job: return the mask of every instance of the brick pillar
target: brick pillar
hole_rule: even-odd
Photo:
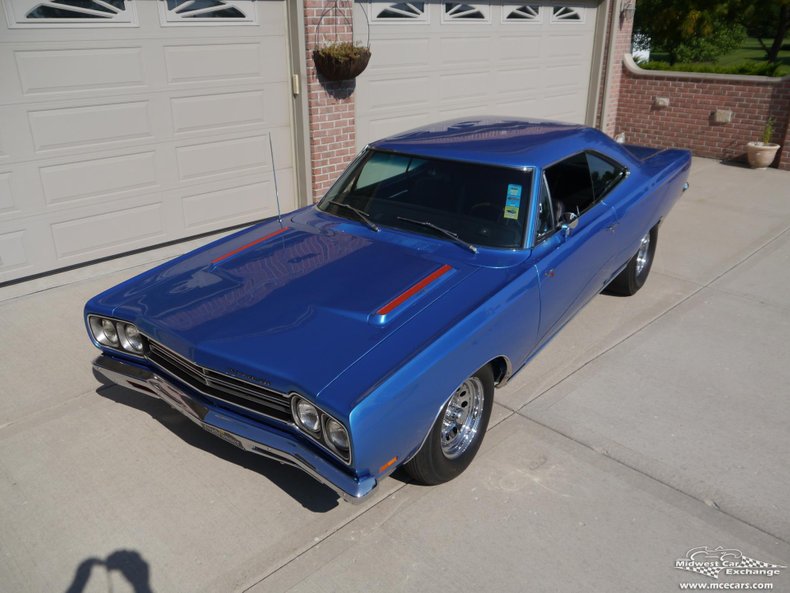
[[[606,98],[606,112],[605,119],[600,124],[600,128],[606,133],[612,136],[619,132],[616,127],[619,98],[623,73],[622,56],[627,53],[631,53],[631,48],[633,28],[633,13],[626,17],[621,15],[622,6],[625,4],[625,0],[612,0],[612,11],[610,15],[609,30],[607,40],[612,39],[612,43],[606,56],[608,66],[605,74],[608,91]],[[615,28],[613,38],[611,36],[611,28]],[[633,5],[637,4],[634,0]]]
[[[785,106],[787,110],[786,122],[783,139],[780,137],[773,140],[782,144],[777,165],[779,169],[790,170],[790,76],[785,76],[782,82],[782,86],[778,92],[778,103]]]
[[[354,81],[331,82],[324,79],[315,69],[312,53],[320,42],[353,42],[352,20],[353,0],[338,0],[339,10],[334,8],[334,0],[304,0],[307,77],[310,147],[312,174],[312,200],[317,201],[337,178],[356,153]],[[328,11],[321,21],[321,16],[328,6]],[[322,24],[316,32],[320,19]]]

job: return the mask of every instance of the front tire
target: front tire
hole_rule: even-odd
[[[449,481],[461,474],[469,465],[479,449],[488,425],[493,404],[494,384],[493,373],[490,366],[485,366],[464,381],[454,393],[439,415],[421,449],[404,467],[407,472],[416,482],[427,485],[434,485]]]
[[[656,225],[642,238],[639,248],[623,270],[610,283],[606,288],[607,293],[623,296],[632,296],[643,286],[650,272],[652,265],[657,244],[658,225]]]

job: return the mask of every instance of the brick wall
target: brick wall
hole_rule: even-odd
[[[698,156],[730,160],[744,158],[746,142],[761,139],[764,124],[770,116],[775,119],[775,135],[773,141],[784,145],[774,165],[790,171],[790,77],[779,79],[765,77],[644,71],[636,66],[630,56],[626,54],[623,63],[615,132],[625,132],[627,142],[659,147],[680,147],[689,149]],[[731,123],[722,124],[713,122],[712,113],[717,109],[733,111]],[[655,96],[669,99],[669,107],[658,107],[654,104]]]
[[[611,0],[609,5],[607,29],[605,39],[603,60],[604,68],[602,75],[602,82],[603,88],[600,95],[596,121],[596,126],[606,133],[612,136],[616,133],[616,124],[619,105],[619,98],[623,73],[620,64],[620,56],[631,52],[631,44],[633,28],[633,12],[626,16],[620,12],[625,0]],[[602,108],[605,100],[605,109]]]
[[[334,0],[304,0],[304,12],[306,48],[307,82],[310,147],[313,174],[312,179],[312,196],[314,201],[320,199],[331,184],[340,174],[356,154],[354,81],[333,82],[327,81],[316,71],[311,53],[320,42],[353,41],[352,16],[353,0],[339,0],[340,12],[331,7],[325,14],[326,8],[334,6]]]

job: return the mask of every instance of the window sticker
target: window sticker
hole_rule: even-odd
[[[522,186],[518,184],[509,184],[508,186],[505,206],[504,211],[504,219],[518,219],[521,199],[522,191]]]

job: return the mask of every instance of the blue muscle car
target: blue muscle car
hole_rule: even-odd
[[[480,446],[491,412],[495,387],[504,385],[592,298],[604,289],[629,296],[644,284],[653,262],[659,224],[687,186],[690,153],[619,145],[595,129],[556,122],[485,118],[454,120],[406,132],[371,144],[361,153],[318,204],[255,225],[150,270],[91,299],[85,307],[86,327],[101,354],[94,362],[95,371],[115,383],[162,399],[211,433],[249,451],[298,466],[350,501],[370,495],[379,481],[402,465],[420,483],[437,484],[454,478],[468,466]]]

